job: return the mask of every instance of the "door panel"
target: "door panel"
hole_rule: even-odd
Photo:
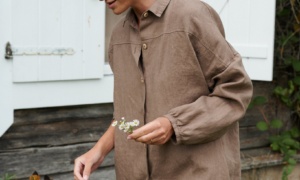
[[[52,81],[68,80],[89,79],[99,78],[103,77],[104,55],[104,33],[105,17],[104,4],[94,0],[11,0],[11,8],[9,13],[12,18],[12,37],[11,43],[14,50],[27,49],[26,55],[15,55],[13,62],[13,76],[14,82],[29,82]],[[55,52],[59,49],[71,49],[75,53],[69,54],[59,54],[51,53],[46,55],[40,51]]]
[[[274,38],[275,14],[275,0],[242,0],[204,0],[209,4],[219,13],[224,25],[226,34],[226,38],[242,56],[245,68],[252,80],[258,80],[271,81],[273,77],[273,60]]]
[[[94,0],[0,0],[0,72],[0,136],[8,129],[13,122],[13,115],[14,109],[22,109],[47,107],[102,103],[113,102],[113,78],[112,74],[103,76],[105,66],[107,72],[108,70],[104,62],[105,3]],[[14,53],[12,61],[4,58],[6,42],[11,43]],[[69,51],[70,47],[73,51]]]

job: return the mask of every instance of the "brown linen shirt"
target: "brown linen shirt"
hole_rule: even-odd
[[[141,126],[159,117],[164,116],[170,120],[175,132],[174,137],[164,145],[146,145],[126,139],[126,134],[116,128],[115,135],[115,162],[117,179],[138,180],[145,180],[149,179],[158,180],[182,180],[207,179],[216,180],[240,179],[240,163],[239,130],[238,121],[244,114],[252,95],[252,84],[243,67],[240,56],[225,39],[222,24],[217,13],[209,6],[199,0],[158,0],[142,15],[139,28],[133,11],[129,11],[127,15],[115,27],[111,39],[109,51],[109,61],[114,73],[114,116],[117,121],[124,116],[127,120],[140,119]]]

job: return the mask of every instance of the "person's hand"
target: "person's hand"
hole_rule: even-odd
[[[104,158],[101,154],[100,150],[94,147],[86,153],[79,157],[75,160],[74,171],[74,179],[77,180],[88,180],[91,173],[92,172],[98,168],[104,159]]]
[[[161,145],[166,143],[171,137],[174,132],[173,128],[170,121],[165,117],[159,117],[151,122],[135,130],[134,130],[132,134],[128,135],[127,139],[132,139],[138,142],[155,145]]]

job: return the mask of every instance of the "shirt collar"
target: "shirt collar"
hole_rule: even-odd
[[[171,0],[156,0],[153,4],[149,9],[149,11],[150,11],[158,17],[162,17],[161,16],[167,7],[170,1]]]
[[[167,7],[170,1],[171,0],[156,0],[153,4],[148,10],[158,17],[162,17],[161,16]],[[129,21],[129,22],[133,27],[137,27],[137,24],[135,15],[133,10],[131,8],[126,15],[124,20],[124,24],[123,25],[127,22],[125,21]]]

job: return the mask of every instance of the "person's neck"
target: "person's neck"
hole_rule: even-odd
[[[140,19],[142,14],[151,7],[151,5],[157,0],[139,0],[136,4],[132,6],[133,9],[136,15],[138,22],[139,25]]]

